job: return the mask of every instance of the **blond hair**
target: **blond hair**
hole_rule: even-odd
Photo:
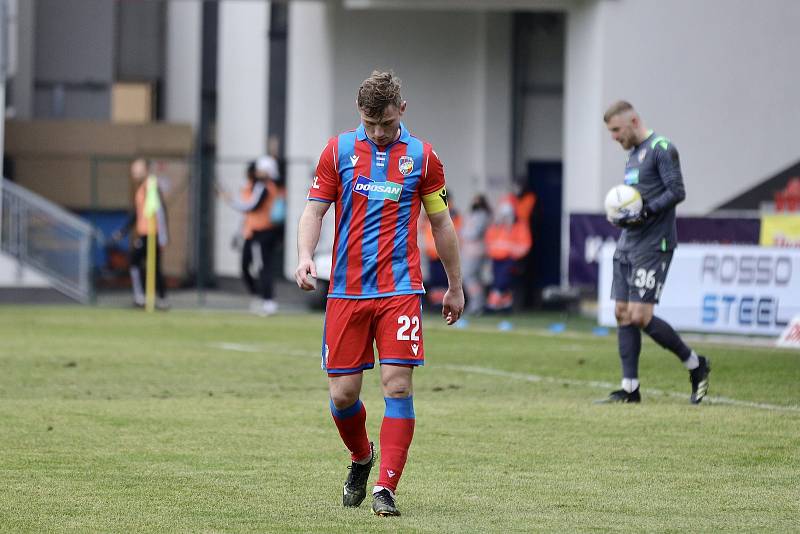
[[[634,107],[628,102],[623,100],[619,100],[611,105],[605,112],[603,118],[605,123],[607,123],[615,116],[628,111],[633,111]]]

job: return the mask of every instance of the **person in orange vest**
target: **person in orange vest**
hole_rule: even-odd
[[[242,233],[244,240],[241,261],[241,273],[243,281],[250,294],[259,297],[251,305],[251,311],[265,316],[274,315],[278,310],[278,305],[274,298],[274,251],[279,239],[282,225],[277,224],[271,213],[283,192],[276,183],[279,177],[277,161],[270,156],[262,156],[249,164],[247,171],[247,184],[241,188],[239,198],[234,198],[227,192],[220,190],[219,193],[232,208],[244,214]]]
[[[518,260],[522,258],[530,251],[532,244],[532,238],[530,228],[530,218],[535,202],[535,197],[532,193],[528,193],[520,199],[511,195],[502,200],[497,211],[497,216],[494,223],[490,225],[486,232],[485,239],[487,253],[492,262],[493,281],[487,300],[487,308],[491,311],[509,311],[513,306],[513,297],[512,284]]]
[[[116,240],[121,239],[124,234],[134,230],[130,237],[130,246],[129,267],[134,305],[138,307],[144,307],[145,303],[144,287],[146,275],[146,262],[148,231],[148,223],[144,213],[147,188],[147,178],[150,173],[150,164],[145,158],[138,158],[132,162],[130,169],[130,178],[135,188],[134,201],[134,208],[126,224],[111,236]],[[161,267],[161,259],[164,249],[168,243],[167,216],[161,183],[159,183],[158,193],[161,201],[156,216],[157,230],[156,265],[155,274],[157,298],[156,303],[156,308],[164,310],[169,308],[169,304],[166,298],[166,289]]]
[[[441,307],[442,300],[448,287],[447,275],[435,246],[431,224],[425,213],[421,213],[419,227],[421,235],[422,250],[428,261],[428,275],[425,281],[426,291],[426,297],[430,305],[436,307]],[[453,205],[452,200],[452,194],[448,194],[448,209],[456,232],[460,237],[462,223],[460,215]]]

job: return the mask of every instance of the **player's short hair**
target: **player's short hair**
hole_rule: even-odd
[[[615,116],[625,112],[635,110],[632,104],[628,102],[623,100],[619,100],[611,105],[605,112],[603,118],[605,123],[607,123]]]
[[[401,81],[396,77],[392,71],[382,72],[375,70],[370,76],[362,82],[359,88],[357,98],[357,105],[368,117],[381,117],[388,106],[393,105],[399,108],[402,104],[401,89]]]

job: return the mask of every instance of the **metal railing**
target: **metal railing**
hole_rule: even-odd
[[[57,205],[30,191],[0,177],[0,190],[2,194],[2,203],[0,207],[0,249],[15,258],[22,264],[33,269],[46,278],[55,289],[82,303],[89,303],[94,296],[91,275],[91,250],[94,230],[91,225]]]

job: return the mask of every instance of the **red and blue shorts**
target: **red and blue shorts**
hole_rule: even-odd
[[[412,365],[424,365],[421,306],[422,298],[420,294],[411,294],[378,298],[358,299],[328,298],[323,329],[322,368],[331,376],[357,373],[374,367],[375,360],[373,342],[377,349],[381,364]]]

